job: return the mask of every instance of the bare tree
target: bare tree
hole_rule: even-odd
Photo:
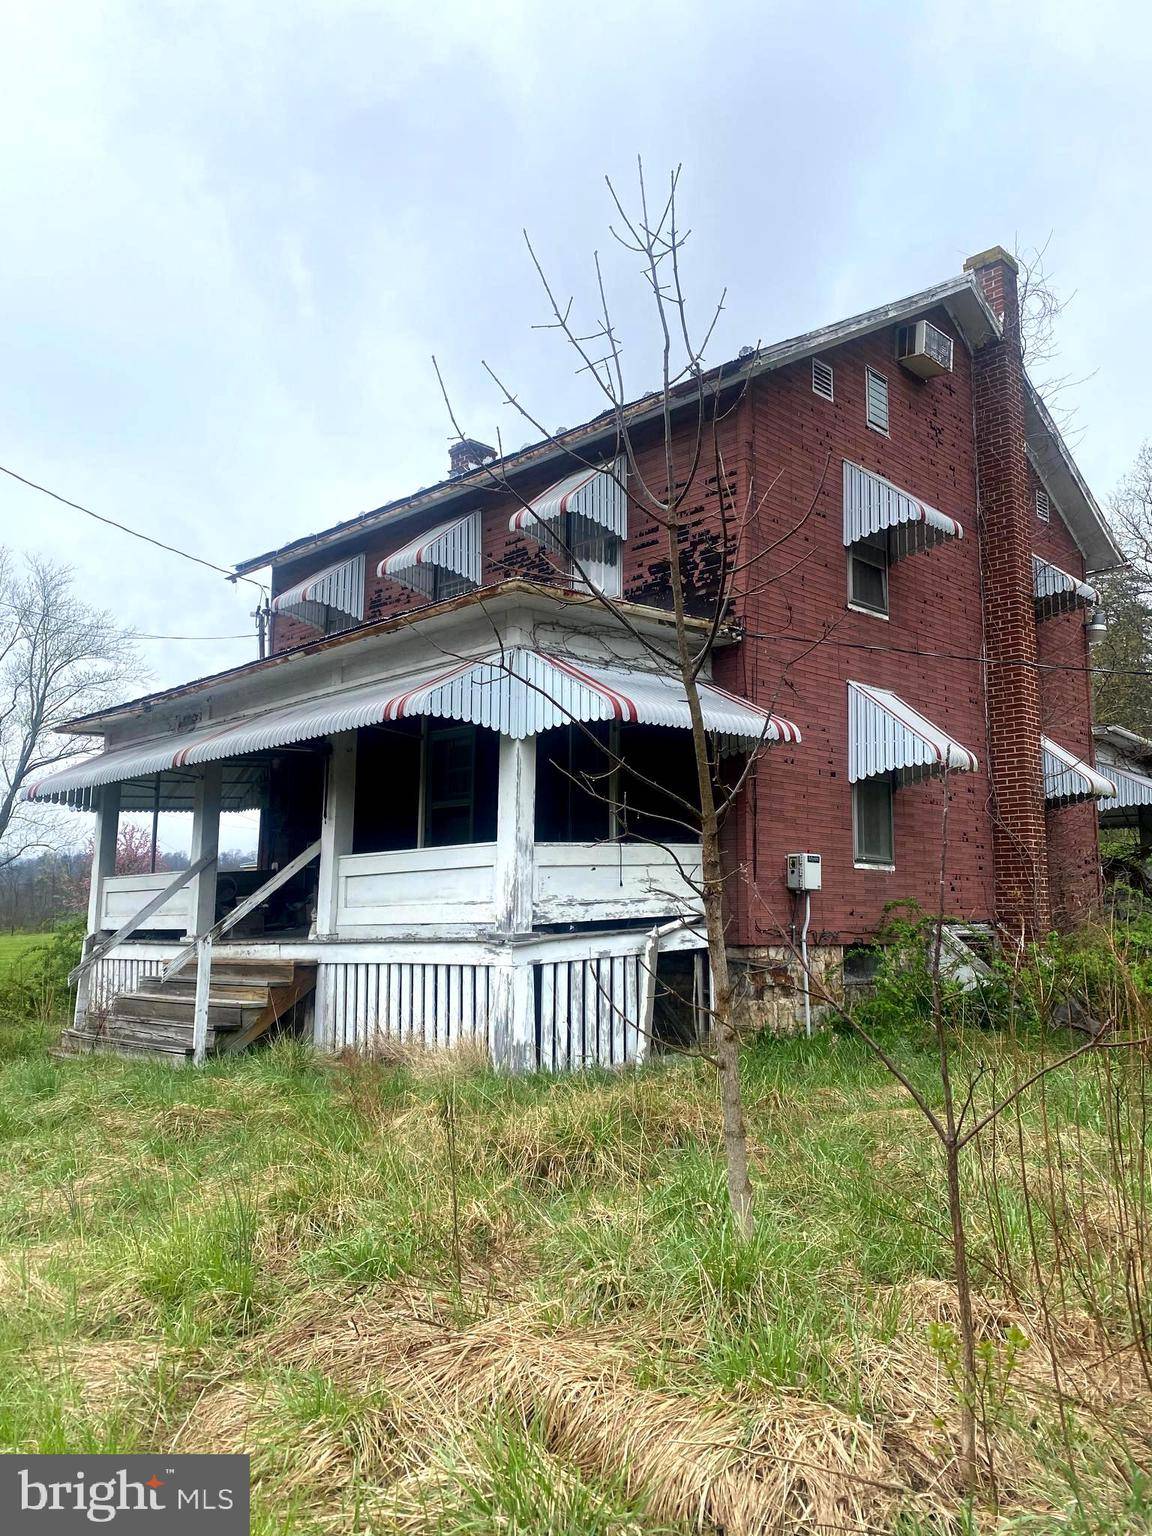
[[[86,604],[75,594],[70,568],[33,555],[18,563],[7,551],[0,550],[0,866],[51,844],[51,815],[20,802],[20,789],[34,777],[90,749],[86,740],[59,735],[59,727],[69,718],[112,701],[131,680],[139,680],[140,668],[129,634],[118,626],[111,615]]]
[[[1062,434],[1073,439],[1079,435],[1075,420],[1077,408],[1068,398],[1068,393],[1092,375],[1077,378],[1073,373],[1057,371],[1056,367],[1060,354],[1058,335],[1059,321],[1076,296],[1074,292],[1063,295],[1047,265],[1047,252],[1052,239],[1051,233],[1041,246],[1027,249],[1017,248],[1021,357],[1030,377]]]
[[[740,1079],[740,1033],[727,948],[728,880],[721,844],[722,826],[767,739],[767,732],[735,772],[723,772],[719,745],[706,727],[699,685],[736,596],[764,588],[759,568],[785,539],[767,539],[750,555],[745,546],[768,491],[749,482],[738,499],[725,461],[722,428],[738,405],[743,391],[719,370],[705,371],[705,353],[724,305],[722,294],[701,327],[692,326],[680,264],[687,234],[678,223],[676,170],[654,208],[639,160],[637,206],[630,211],[609,179],[606,183],[619,224],[610,231],[620,247],[637,261],[652,308],[660,357],[659,385],[637,405],[625,388],[624,347],[614,321],[600,253],[594,255],[595,294],[593,319],[585,326],[574,319],[574,301],[560,298],[526,231],[525,242],[549,312],[541,329],[555,332],[599,394],[602,410],[597,436],[611,444],[594,452],[550,432],[491,366],[483,364],[508,406],[578,465],[612,471],[634,518],[659,532],[670,600],[670,644],[638,629],[624,601],[611,597],[586,569],[561,530],[547,533],[546,547],[575,584],[608,611],[655,667],[679,681],[688,704],[696,797],[670,795],[667,787],[645,779],[669,797],[668,828],[688,827],[701,844],[700,879],[679,872],[695,889],[702,907],[712,983],[708,1038],[700,1053],[715,1066],[719,1078],[729,1203],[737,1229],[746,1237],[752,1230],[753,1199]],[[689,521],[705,494],[715,495],[721,527],[720,568],[710,592],[691,591],[687,568]],[[502,448],[496,460],[482,466],[494,488],[526,507],[530,505],[504,473]],[[623,768],[643,778],[610,748],[602,746],[607,772]],[[448,412],[460,443],[466,439],[441,378]],[[812,511],[823,482],[821,477],[799,526]]]

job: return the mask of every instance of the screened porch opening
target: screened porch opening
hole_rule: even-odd
[[[538,843],[610,841],[680,843],[699,839],[699,796],[691,732],[654,726],[596,722],[586,726],[561,726],[536,737],[536,789],[535,832]]]

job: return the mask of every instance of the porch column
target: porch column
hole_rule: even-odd
[[[187,938],[194,938],[204,934],[215,924],[217,872],[216,856],[219,848],[219,826],[221,802],[222,767],[218,761],[203,766],[193,788],[193,818],[190,859],[193,864],[206,855],[211,856],[211,861],[190,884],[190,906]]]
[[[318,937],[335,938],[338,929],[339,879],[339,859],[352,851],[354,826],[357,732],[350,730],[330,736],[331,750],[326,770],[325,793],[318,871],[316,930]]]
[[[535,826],[535,776],[536,746],[534,736],[519,740],[501,735],[499,746],[499,778],[495,864],[495,916],[497,929],[509,933],[526,933],[532,930]]]
[[[97,942],[96,935],[101,931],[104,889],[107,879],[115,873],[121,791],[119,783],[101,786],[95,797],[95,823],[86,934],[81,953],[85,958]],[[76,1028],[83,1028],[92,994],[93,968],[87,968],[78,979],[74,1015]]]
[[[105,881],[115,873],[121,791],[119,783],[101,786],[97,797],[87,927],[88,934],[100,932]]]
[[[536,1067],[535,1006],[533,967],[528,958],[517,958],[514,948],[509,958],[493,967],[493,989],[490,1007],[492,1023],[491,1053],[493,1064],[498,1070],[512,1072],[531,1071]]]

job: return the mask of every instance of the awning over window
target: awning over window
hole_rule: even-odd
[[[539,539],[562,521],[567,512],[575,514],[588,523],[598,526],[622,539],[627,539],[627,497],[623,486],[626,476],[626,461],[621,458],[606,470],[582,469],[561,479],[532,501],[529,506],[518,509],[509,520],[509,528]]]
[[[1066,804],[1112,795],[1116,786],[1075,754],[1046,737],[1041,737],[1041,746],[1045,799],[1052,804]]]
[[[1100,602],[1100,594],[1095,588],[1053,565],[1034,554],[1032,558],[1035,597],[1038,613],[1042,618],[1069,611],[1079,607],[1094,607]]]
[[[109,750],[27,786],[25,798],[86,807],[92,788],[276,748],[337,732],[404,718],[427,716],[480,724],[512,737],[524,738],[566,723],[616,720],[680,728],[690,727],[689,703],[679,680],[667,675],[596,665],[518,646],[478,659],[331,694],[201,728],[182,735]],[[699,683],[704,722],[725,746],[746,749],[762,743],[801,741],[797,726],[709,683]]]
[[[1127,768],[1122,769],[1113,763],[1106,764],[1108,778],[1113,781],[1114,793],[1099,798],[1098,807],[1101,813],[1138,808],[1142,806],[1152,806],[1152,779]]]
[[[424,533],[381,561],[376,570],[377,577],[387,577],[413,589],[430,594],[434,586],[434,573],[437,569],[454,574],[479,587],[481,579],[481,523],[479,510],[440,525]]]
[[[894,560],[932,547],[948,538],[963,538],[963,529],[959,522],[935,509],[878,475],[846,460],[843,465],[843,542],[846,547],[885,530],[891,530],[890,558]]]
[[[321,630],[339,628],[339,618],[347,619],[349,625],[361,622],[364,616],[365,584],[365,563],[363,554],[326,569],[272,598],[271,612],[287,614]]]
[[[977,757],[891,691],[850,681],[848,685],[849,779],[852,783],[895,773],[904,783],[949,771],[977,771]]]

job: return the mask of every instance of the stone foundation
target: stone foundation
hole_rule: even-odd
[[[799,959],[786,945],[740,948],[729,953],[735,996],[735,1017],[742,1030],[748,1033],[764,1031],[781,1036],[799,1033],[804,1028],[803,973]],[[842,946],[811,946],[808,953],[810,974],[814,991],[811,1010],[814,1027],[819,1027],[828,1011],[815,993],[824,992],[838,1002],[844,998],[843,970],[844,950]]]

